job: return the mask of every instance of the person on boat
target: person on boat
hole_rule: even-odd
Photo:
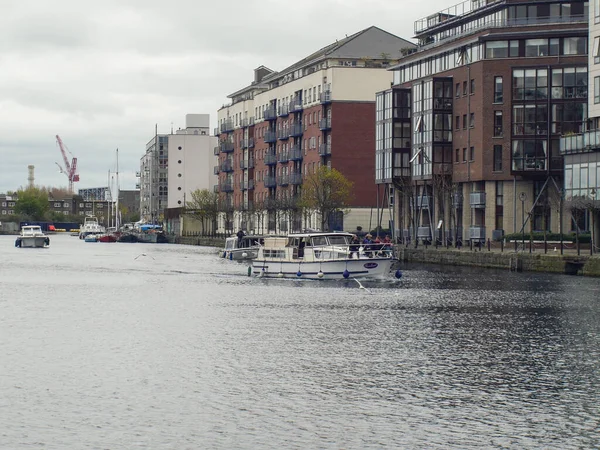
[[[356,234],[353,234],[351,240],[349,248],[350,252],[350,259],[353,259],[355,254],[356,255],[356,259],[359,259],[360,241]]]
[[[238,243],[238,247],[240,247],[241,242],[243,238],[245,235],[244,231],[241,228],[237,233]]]
[[[367,257],[371,257],[373,256],[372,251],[372,247],[373,243],[372,236],[371,234],[367,234],[364,239],[363,242],[365,255],[369,256]]]
[[[390,237],[389,234],[386,234],[382,242],[384,244],[382,248],[383,249],[383,253],[386,254],[390,255],[392,251],[392,242]]]

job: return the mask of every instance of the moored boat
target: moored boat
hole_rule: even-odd
[[[257,258],[259,248],[264,242],[264,236],[244,235],[239,237],[235,236],[226,238],[224,250],[221,252],[221,256],[227,259],[234,260],[251,260]]]
[[[287,237],[265,237],[263,245],[259,248],[257,257],[252,261],[253,274],[266,277],[316,279],[331,279],[377,277],[383,277],[389,275],[393,265],[397,260],[394,256],[391,244],[356,244],[352,242],[353,234],[340,232],[308,232],[291,234]]]
[[[103,234],[107,231],[104,226],[99,225],[98,220],[95,216],[87,216],[84,220],[84,224],[80,228],[79,234],[79,238],[82,239],[90,235],[98,235]]]
[[[44,234],[40,226],[35,225],[22,226],[19,237],[16,239],[15,244],[16,247],[25,248],[41,248],[49,246],[50,242],[49,237]]]

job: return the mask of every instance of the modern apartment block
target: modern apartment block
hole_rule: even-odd
[[[392,75],[387,69],[405,52],[414,48],[414,44],[375,27],[371,27],[326,46],[278,73],[260,65],[251,84],[230,95],[231,103],[218,111],[219,126],[214,133],[219,135],[219,143],[214,152],[220,160],[214,170],[219,176],[218,190],[226,215],[221,227],[227,230],[245,229],[257,232],[280,232],[320,227],[320,219],[313,214],[300,212],[296,206],[304,179],[323,165],[337,169],[355,185],[350,214],[327,218],[330,229],[354,229],[359,225],[365,228],[376,225],[377,188],[374,178],[374,136],[375,92],[391,85]]]
[[[589,1],[589,56],[588,61],[589,73],[588,104],[589,118],[588,122],[589,128],[581,133],[569,133],[561,139],[561,151],[565,159],[565,181],[564,186],[566,203],[574,213],[570,229],[578,227],[580,231],[591,231],[596,252],[600,246],[600,0]]]
[[[212,190],[217,182],[217,175],[212,171],[216,160],[213,149],[217,141],[216,137],[210,135],[210,114],[186,114],[186,127],[167,134],[157,134],[146,144],[146,154],[141,158],[139,175],[140,203],[140,215],[142,220],[151,223],[162,222],[166,215],[166,209],[182,208],[190,198],[191,192],[200,189],[208,189]]]
[[[394,66],[393,87],[377,94],[376,182],[396,188],[396,228],[400,238],[427,240],[434,238],[480,242],[524,229],[560,231],[561,227],[558,203],[564,175],[564,158],[560,151],[561,136],[582,131],[587,119],[588,91],[587,57],[588,53],[588,1],[469,0],[416,21],[414,28],[419,47]]]

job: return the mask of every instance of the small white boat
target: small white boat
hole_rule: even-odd
[[[264,236],[245,235],[240,238],[236,236],[226,238],[225,247],[221,254],[221,256],[227,259],[240,261],[241,260],[251,260],[257,258],[259,248],[264,242]]]
[[[15,244],[16,247],[25,248],[41,248],[49,246],[50,242],[49,237],[44,234],[40,226],[36,225],[28,225],[21,228],[20,236],[16,239]]]
[[[89,235],[97,235],[104,234],[106,231],[104,226],[99,225],[98,220],[95,216],[87,216],[84,220],[84,224],[80,227],[79,236],[80,239],[85,239]]]
[[[376,277],[384,277],[390,274],[393,265],[397,260],[393,255],[393,250],[391,244],[373,244],[365,245],[352,243],[353,234],[340,232],[308,232],[291,234],[287,237],[265,237],[263,246],[259,248],[257,258],[252,261],[252,269],[254,274],[259,276],[277,278],[330,279]],[[401,276],[398,270],[397,277]]]

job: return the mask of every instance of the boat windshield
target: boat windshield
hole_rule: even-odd
[[[335,235],[330,235],[329,237],[328,235],[329,243],[332,245],[345,245],[349,243],[348,240],[348,236],[343,235],[333,236]]]

